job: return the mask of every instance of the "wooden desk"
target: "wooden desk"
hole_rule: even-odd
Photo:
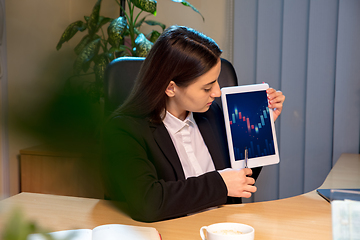
[[[207,225],[218,222],[238,222],[248,224],[255,228],[255,239],[332,239],[331,228],[331,205],[313,191],[299,196],[273,201],[235,205],[229,205],[189,216],[155,223],[144,223],[135,221],[113,207],[109,201],[83,198],[30,193],[22,193],[4,200],[0,202],[0,209],[6,210],[0,219],[0,226],[3,226],[4,220],[12,207],[19,206],[24,210],[27,218],[36,220],[40,225],[53,231],[77,228],[93,228],[99,225],[113,223],[155,227],[161,234],[164,240],[189,239],[199,239],[199,230],[201,226]],[[329,174],[322,187],[360,188],[360,155],[354,154],[343,154]]]

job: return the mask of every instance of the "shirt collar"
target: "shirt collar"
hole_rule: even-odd
[[[190,112],[184,121],[181,120],[174,116],[170,113],[167,110],[166,113],[164,120],[163,118],[163,122],[167,129],[173,134],[177,133],[178,132],[186,126],[193,126],[195,123],[196,125],[192,112]]]

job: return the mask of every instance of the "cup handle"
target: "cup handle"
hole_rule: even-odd
[[[207,226],[202,226],[204,227],[201,227],[200,231],[200,235],[202,239],[202,240],[206,240],[205,233],[204,235],[204,230],[207,230]]]

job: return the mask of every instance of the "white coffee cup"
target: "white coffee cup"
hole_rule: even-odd
[[[218,223],[207,226],[205,226],[201,227],[200,231],[200,235],[203,240],[254,240],[254,232],[255,232],[254,228],[248,225],[238,223],[234,223],[226,222],[224,223]],[[204,230],[206,230],[206,236],[205,238]]]

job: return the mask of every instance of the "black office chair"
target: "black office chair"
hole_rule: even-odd
[[[128,96],[134,84],[134,82],[139,72],[142,63],[145,58],[133,57],[122,57],[114,60],[108,65],[105,73],[104,88],[104,107],[105,115],[108,115],[121,105]],[[222,58],[221,59],[221,72],[218,80],[220,88],[230,86],[234,86],[238,85],[237,81],[237,77],[234,68],[230,62]],[[216,100],[221,106],[221,102],[220,98],[216,98],[215,102]]]

